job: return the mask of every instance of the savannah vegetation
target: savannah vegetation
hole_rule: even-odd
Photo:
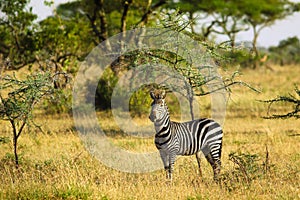
[[[257,39],[261,31],[275,22],[299,11],[299,4],[283,0],[243,1],[225,1],[221,0],[205,1],[173,1],[157,0],[153,1],[81,0],[59,5],[56,9],[55,15],[39,21],[28,5],[29,0],[1,0],[0,5],[0,116],[0,199],[300,199],[300,145],[299,121],[300,95],[299,89],[300,57],[300,42],[297,36],[280,41],[277,46],[263,48],[258,46]],[[97,44],[120,32],[139,27],[148,27],[169,28],[186,34],[206,47],[209,53],[215,60],[224,82],[224,88],[228,93],[228,99],[224,129],[221,178],[219,185],[214,183],[210,166],[203,158],[202,171],[203,177],[199,177],[196,157],[181,157],[176,161],[173,182],[165,180],[163,169],[155,172],[134,174],[120,172],[105,166],[90,154],[84,147],[77,133],[72,116],[72,84],[80,63]],[[139,138],[126,135],[114,121],[110,108],[110,100],[113,89],[119,78],[124,72],[146,62],[155,62],[167,64],[177,70],[191,83],[193,90],[187,93],[187,98],[190,102],[195,101],[200,105],[201,117],[210,117],[211,111],[210,93],[205,86],[206,82],[198,71],[193,70],[194,63],[190,63],[169,52],[154,51],[150,52],[137,51],[126,54],[110,65],[101,78],[94,96],[99,123],[112,143],[129,151],[138,152],[157,151],[152,138]],[[130,114],[138,124],[144,125],[151,124],[148,115],[151,100],[148,87],[140,88],[130,99]],[[168,95],[167,100],[172,120],[179,121],[178,103],[173,95]],[[235,37],[238,33],[249,29],[253,30],[253,38],[249,38],[249,42],[238,44]],[[219,34],[228,36],[228,42],[216,43],[215,36]],[[105,43],[107,50],[113,44]],[[45,5],[51,5],[52,1],[45,1]],[[190,105],[192,119],[194,114]]]

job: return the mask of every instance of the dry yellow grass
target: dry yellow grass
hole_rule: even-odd
[[[234,87],[232,95],[227,107],[227,113],[224,128],[224,134],[222,180],[220,185],[215,184],[212,179],[212,170],[204,158],[202,168],[203,177],[199,178],[197,163],[195,157],[181,157],[176,161],[173,182],[166,181],[163,170],[149,173],[132,174],[120,172],[107,167],[89,154],[83,146],[74,128],[73,119],[69,115],[59,116],[47,116],[37,115],[36,121],[43,126],[44,134],[37,129],[29,128],[19,139],[19,151],[21,155],[21,164],[18,170],[14,168],[12,153],[12,140],[0,144],[0,199],[7,199],[271,199],[300,199],[300,129],[300,121],[295,119],[281,120],[268,120],[260,118],[266,115],[267,106],[255,100],[263,100],[292,92],[295,83],[300,85],[299,75],[300,71],[300,66],[287,66],[285,67],[274,67],[274,71],[262,69],[254,70],[244,70],[241,79],[261,89],[262,93],[258,94],[239,87]],[[144,152],[156,150],[152,138],[144,139],[119,135],[109,138],[114,144],[131,151]],[[247,171],[250,181],[245,181],[246,175],[240,172],[228,156],[233,152],[259,156],[258,160],[253,162],[252,170]],[[98,113],[101,126],[110,131],[119,132],[117,125],[113,123],[109,114],[105,112]],[[8,123],[1,121],[0,137],[10,137],[11,135]],[[269,153],[268,162],[269,169],[264,171],[264,163],[266,159],[266,145]],[[209,98],[203,98],[200,104],[209,109]],[[146,118],[136,119],[138,123],[150,123]],[[278,111],[284,111],[284,105],[280,105]],[[204,109],[203,116],[208,115],[209,111]]]

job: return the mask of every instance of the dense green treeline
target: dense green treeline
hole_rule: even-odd
[[[244,45],[260,57],[256,44],[261,30],[273,24],[276,20],[280,20],[299,11],[299,4],[280,0],[248,1],[226,1],[222,0],[206,1],[167,1],[163,0],[149,1],[117,1],[103,1],[79,0],[59,5],[54,15],[37,22],[37,15],[32,12],[32,8],[28,8],[29,0],[18,0],[12,1],[2,0],[0,6],[1,11],[0,28],[1,41],[0,50],[2,60],[9,59],[14,70],[35,62],[50,61],[56,68],[61,67],[65,70],[75,73],[76,69],[72,69],[78,60],[82,60],[95,46],[109,37],[126,30],[134,28],[148,26],[157,27],[172,26],[176,23],[184,24],[184,29],[192,34],[196,39],[207,41],[213,41],[215,35],[227,35],[230,46],[240,49],[241,45],[236,44],[236,35],[240,32],[251,29],[254,34],[253,38],[249,38],[251,45]],[[279,49],[289,52],[294,55],[299,47],[299,40],[296,36],[279,43],[277,47],[269,48],[270,53],[278,54]],[[294,57],[288,62],[299,62],[299,58]],[[274,62],[278,62],[278,58],[274,58]],[[45,4],[52,4],[45,0]]]
[[[207,46],[219,66],[236,66],[256,68],[261,65],[281,64],[300,64],[300,47],[299,40],[296,36],[282,41],[276,46],[264,50],[257,46],[257,39],[264,28],[272,25],[275,21],[283,19],[292,14],[299,11],[299,4],[284,0],[271,0],[255,1],[251,0],[237,1],[214,0],[188,1],[184,0],[176,1],[157,0],[149,1],[124,0],[120,1],[116,0],[111,1],[103,0],[78,0],[59,5],[55,11],[55,15],[39,21],[28,5],[30,0],[0,0],[0,54],[1,72],[20,69],[26,66],[38,66],[39,70],[55,73],[66,73],[71,77],[76,75],[79,65],[95,46],[112,36],[130,29],[145,27],[171,28],[176,31],[180,31]],[[110,107],[110,96],[121,72],[135,67],[137,63],[147,60],[160,60],[157,62],[173,62],[171,54],[162,54],[164,58],[159,58],[152,53],[147,55],[142,52],[135,52],[134,54],[126,55],[110,65],[111,69],[99,82],[99,86],[96,92],[96,102],[98,108],[105,109]],[[240,31],[253,30],[253,38],[249,38],[249,43],[237,43],[236,36]],[[67,105],[70,100],[70,89],[61,88],[57,98],[61,97]],[[214,40],[216,35],[224,35],[228,37],[228,42],[217,44]],[[69,110],[60,104],[57,109],[50,108],[50,112],[57,112]],[[183,66],[188,74],[189,67],[185,62],[176,64]],[[45,5],[52,5],[51,1],[45,1]],[[105,43],[107,49],[111,48],[111,44]],[[44,108],[49,109],[49,101]],[[135,99],[131,102],[140,102]],[[68,80],[63,77],[63,81]],[[135,110],[139,107],[135,105]]]

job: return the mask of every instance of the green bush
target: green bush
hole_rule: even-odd
[[[223,53],[226,58],[224,65],[227,66],[240,65],[242,69],[243,68],[253,67],[256,61],[256,60],[249,50],[247,49],[236,49],[233,51],[227,51]]]
[[[111,69],[112,68],[106,68],[106,69],[103,74],[98,83],[98,86],[96,90],[95,99],[96,108],[99,109],[103,110],[110,109],[111,107],[111,97],[115,86],[118,80],[118,78],[113,72]],[[92,96],[95,94],[89,94]]]
[[[48,98],[43,102],[43,107],[46,113],[49,114],[54,114],[67,113],[71,111],[72,103],[72,91],[68,89],[55,89],[54,93]]]
[[[130,113],[132,117],[137,116],[149,115],[150,107],[152,100],[149,94],[149,88],[142,88],[134,92],[130,99],[129,106]],[[167,104],[171,115],[180,115],[180,111],[178,111],[178,108],[180,108],[180,106],[178,101],[175,95],[171,93],[170,93],[168,94],[167,95]]]
[[[10,138],[9,137],[1,136],[0,137],[0,144],[5,144],[10,142]]]
[[[139,116],[148,115],[149,113],[149,111],[152,100],[149,95],[149,93],[148,89],[142,88],[134,92],[130,99],[129,106],[129,110],[132,117]]]
[[[267,151],[266,158],[263,162],[258,154],[254,154],[237,152],[233,152],[229,154],[229,159],[234,165],[233,169],[226,172],[222,174],[221,178],[221,182],[224,187],[228,190],[231,191],[237,189],[242,186],[243,187],[249,187],[254,180],[265,177],[265,175],[269,173],[271,168],[275,167],[269,163],[268,157],[268,153]]]
[[[281,66],[285,65],[298,64],[300,63],[300,43],[299,39],[295,36],[294,37],[290,37],[284,40],[281,40],[278,45],[279,46],[273,46],[269,48],[270,56],[271,61],[276,64],[280,64]]]

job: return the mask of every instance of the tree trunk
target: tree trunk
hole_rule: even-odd
[[[252,46],[254,54],[254,61],[253,68],[255,69],[259,67],[259,53],[257,49],[257,41],[259,32],[256,29],[256,25],[252,25],[253,27],[253,37]]]
[[[195,33],[194,24],[193,12],[190,11],[189,13],[189,17],[191,32],[194,33]]]
[[[14,134],[14,138],[13,142],[14,150],[15,162],[15,166],[18,170],[19,164],[19,160],[17,150],[17,139]]]
[[[190,91],[187,91],[187,95],[188,97],[190,110],[191,120],[194,120],[194,114],[193,110],[194,111],[193,107],[194,93],[192,87]],[[192,85],[192,82],[190,78],[189,81],[189,85],[187,85],[187,88]]]
[[[104,1],[102,0],[94,0],[94,4],[95,6],[93,11],[93,15],[86,14],[91,24],[93,31],[98,38],[99,41],[97,42],[101,43],[101,42],[105,41],[105,48],[110,51],[111,51],[111,46],[108,40],[108,34],[107,25],[106,14],[104,8]],[[99,18],[100,24],[99,29],[97,25],[97,24],[99,24],[96,22]]]
[[[15,119],[10,119],[10,122],[12,126],[13,130],[13,144],[14,150],[15,162],[15,166],[18,170],[19,164],[19,158],[17,150],[17,145],[18,139],[23,130],[24,126],[25,127],[27,121],[27,117],[23,122],[22,120],[22,124],[19,128],[19,129],[18,131],[17,126],[15,122],[16,122]]]
[[[14,121],[12,120],[10,121],[13,129],[13,142],[14,152],[15,162],[15,166],[18,170],[19,164],[19,160],[17,150],[17,146],[18,136],[16,126]]]
[[[190,96],[189,99],[189,103],[190,111],[191,119],[194,120],[193,106],[193,96]]]

